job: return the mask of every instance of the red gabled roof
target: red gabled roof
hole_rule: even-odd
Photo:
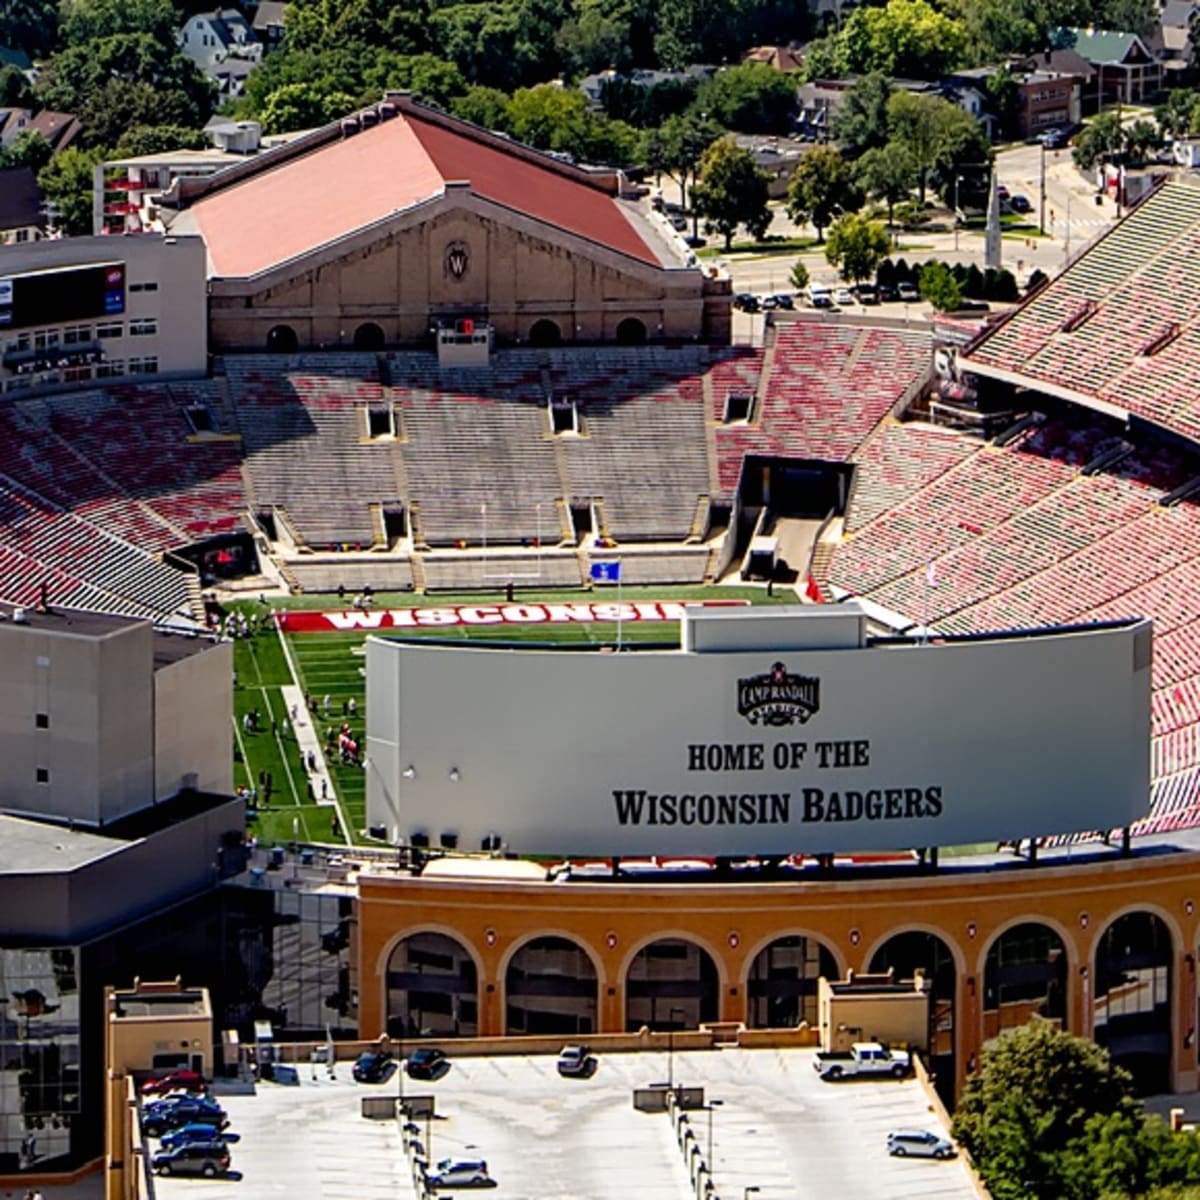
[[[612,197],[592,186],[445,127],[419,119],[411,121],[417,136],[446,180],[468,180],[476,194],[623,253],[657,265],[657,260]]]
[[[612,196],[585,181],[492,143],[465,125],[460,133],[444,118],[429,121],[409,112],[352,135],[324,143],[305,154],[274,163],[264,159],[262,168],[203,197],[192,206],[195,222],[206,242],[214,275],[239,278],[256,275],[443,193],[447,181],[466,181],[477,195],[651,264],[659,262]]]

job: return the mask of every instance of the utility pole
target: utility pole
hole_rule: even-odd
[[[1045,215],[1046,201],[1046,146],[1044,140],[1040,145],[1040,190],[1039,213],[1039,230],[1044,236],[1046,229]]]

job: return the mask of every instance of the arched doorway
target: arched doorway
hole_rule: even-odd
[[[647,339],[647,332],[645,324],[637,318],[626,318],[619,323],[616,332],[616,339],[619,344],[626,345],[644,345]]]
[[[719,1008],[719,982],[717,969],[711,957],[704,949],[689,941],[677,938],[666,938],[654,942],[640,950],[630,965],[626,978],[626,1030],[634,1031],[644,1026],[656,1030],[696,1028],[703,1022],[717,1020]]]
[[[597,979],[595,967],[587,953],[573,941],[563,937],[546,936],[533,939],[518,949],[509,962],[506,973],[506,1033],[511,1035],[530,1034],[560,1034],[567,1037],[591,1034],[597,1026]]]
[[[289,325],[277,325],[269,331],[266,341],[266,350],[271,353],[295,353],[298,349],[298,341],[296,333]]]
[[[1035,1017],[1056,1022],[1061,1028],[1067,1028],[1067,954],[1062,940],[1054,930],[1040,923],[1030,922],[1011,927],[998,936],[990,946],[985,964],[983,998],[983,1032],[985,1041],[995,1037],[1005,1030],[1023,1025]]]
[[[955,1001],[956,969],[953,956],[947,944],[937,935],[922,931],[906,931],[889,938],[873,955],[868,969],[871,974],[881,974],[891,970],[896,980],[911,980],[917,970],[923,970],[931,986],[930,1023],[928,1058],[938,1092],[945,1103],[953,1106],[955,1081]],[[863,1031],[868,1038],[871,1031]]]
[[[561,341],[561,332],[558,324],[551,320],[543,318],[535,322],[530,330],[529,341],[532,346],[543,348],[558,346]]]
[[[368,322],[358,326],[354,333],[353,344],[354,349],[360,351],[380,351],[384,349],[385,343],[384,334],[380,326],[372,322]]]
[[[1130,1071],[1140,1094],[1169,1091],[1171,1086],[1172,980],[1173,945],[1169,930],[1161,919],[1149,912],[1132,912],[1117,919],[1104,932],[1096,949],[1093,1012],[1093,1034],[1095,1042],[1107,1048],[1114,1061]]]
[[[441,933],[417,933],[403,939],[392,950],[387,963],[387,1033],[394,1038],[426,1036],[476,1036],[478,1022],[478,990],[476,966],[469,952],[455,939]]]
[[[801,935],[778,938],[758,952],[751,965],[747,981],[748,1003],[748,1022],[751,1028],[793,1028],[805,1021],[814,1029],[818,1022],[818,979],[822,976],[832,980],[838,977],[837,964],[832,952],[817,939]]]

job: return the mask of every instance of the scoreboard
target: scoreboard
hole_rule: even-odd
[[[126,306],[126,268],[122,261],[0,277],[0,328],[16,329],[94,319],[123,314]]]

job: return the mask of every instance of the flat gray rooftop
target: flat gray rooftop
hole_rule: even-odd
[[[456,1156],[485,1158],[496,1186],[474,1193],[509,1200],[691,1200],[694,1195],[667,1115],[634,1112],[631,1089],[667,1079],[667,1054],[603,1054],[591,1079],[560,1079],[552,1056],[455,1059],[448,1076],[433,1084],[404,1079],[405,1094],[435,1094],[438,1114],[429,1127],[433,1160]],[[675,1054],[674,1073],[677,1083],[706,1088],[706,1099],[723,1101],[712,1113],[716,1191],[721,1200],[741,1200],[744,1187],[759,1187],[760,1200],[844,1195],[859,1200],[975,1200],[963,1162],[889,1158],[884,1141],[889,1130],[905,1127],[940,1130],[920,1086],[914,1080],[823,1083],[812,1070],[812,1050],[726,1050]],[[415,1194],[396,1121],[363,1119],[360,1098],[398,1094],[398,1078],[371,1087],[350,1082],[350,1064],[342,1063],[331,1082],[322,1067],[299,1066],[299,1087],[260,1084],[256,1094],[221,1097],[241,1140],[231,1148],[238,1193],[261,1200],[407,1200]],[[164,1178],[157,1183],[157,1200],[227,1198],[230,1181]],[[689,1119],[706,1151],[708,1112],[694,1112]],[[460,1200],[472,1190],[454,1187],[452,1194]]]
[[[0,601],[0,626],[26,627],[57,632],[68,632],[78,636],[101,637],[137,624],[144,623],[143,619],[54,606],[52,594],[50,607],[44,612],[34,605],[20,606]],[[21,622],[13,620],[16,613],[21,613]]]
[[[0,813],[0,873],[57,872],[72,870],[125,848],[124,840]]]

